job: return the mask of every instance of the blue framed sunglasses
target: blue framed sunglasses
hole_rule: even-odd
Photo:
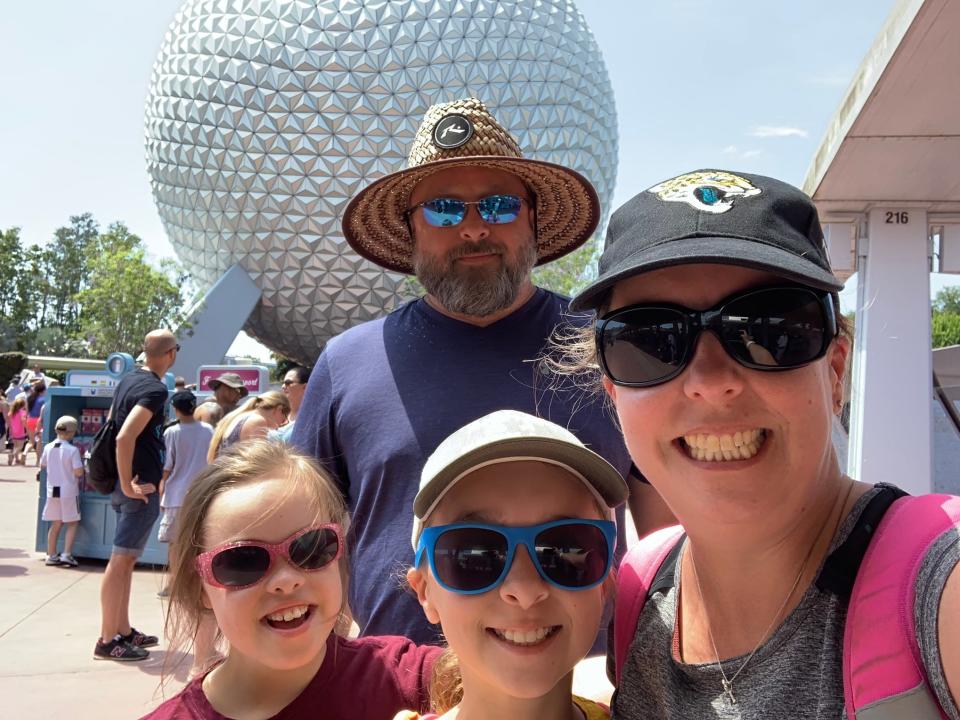
[[[516,195],[499,194],[486,197],[476,201],[467,201],[451,198],[436,198],[419,203],[408,209],[407,214],[411,213],[422,208],[424,220],[433,227],[449,227],[458,225],[465,218],[468,206],[475,205],[483,221],[489,224],[509,224],[517,219],[525,199]]]
[[[415,566],[419,567],[425,554],[435,579],[446,590],[460,594],[480,594],[497,588],[508,575],[516,555],[517,545],[523,545],[541,577],[551,585],[566,590],[581,590],[593,587],[603,582],[610,572],[616,540],[616,527],[611,520],[565,519],[537,525],[518,527],[484,524],[460,523],[430,527],[423,530],[416,549]]]

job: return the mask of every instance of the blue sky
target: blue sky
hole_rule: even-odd
[[[615,93],[620,129],[620,158],[614,207],[658,181],[684,171],[709,166],[772,175],[798,185],[852,77],[895,2],[891,0],[807,0],[802,3],[762,0],[719,3],[703,0],[577,0],[603,52]],[[49,0],[45,2],[4,2],[1,22],[0,83],[3,100],[0,115],[0,227],[20,226],[25,241],[43,243],[72,215],[90,210],[103,225],[120,219],[144,239],[155,256],[173,255],[152,202],[144,161],[143,110],[151,67],[180,0]]]

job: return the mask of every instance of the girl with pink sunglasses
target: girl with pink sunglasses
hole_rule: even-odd
[[[350,624],[346,611],[347,560],[344,541],[349,519],[339,490],[311,460],[279,444],[258,440],[241,443],[225,452],[194,479],[178,517],[177,534],[171,547],[170,603],[166,629],[172,645],[167,657],[177,657],[176,649],[190,646],[204,615],[212,613],[229,647],[225,659],[147,716],[150,720],[326,717],[391,718],[400,708],[425,705],[436,648],[419,648],[401,636],[346,639],[333,632]]]

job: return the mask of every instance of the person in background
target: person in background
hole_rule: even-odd
[[[214,432],[213,428],[206,423],[195,419],[196,397],[192,392],[184,390],[174,393],[171,400],[178,422],[164,430],[165,459],[164,469],[159,488],[162,515],[157,539],[164,544],[172,542],[176,532],[176,518],[192,481],[207,465],[207,454]],[[195,676],[204,670],[215,658],[215,647],[216,625],[211,621],[200,623],[195,640],[194,661],[190,676]],[[168,596],[168,588],[164,587],[158,594],[161,598]]]
[[[288,396],[290,404],[290,412],[287,423],[276,430],[270,432],[268,438],[285,442],[289,442],[294,429],[294,424],[301,405],[310,375],[310,370],[301,366],[296,366],[287,371],[282,382],[282,392]]]
[[[144,343],[145,364],[122,378],[115,389],[110,415],[119,427],[116,442],[118,481],[111,499],[117,518],[112,550],[101,585],[101,631],[94,650],[94,659],[121,661],[140,661],[149,657],[146,647],[158,644],[158,638],[138,631],[132,627],[129,617],[130,592],[134,567],[146,544],[159,513],[160,497],[157,491],[162,476],[164,460],[163,429],[168,389],[161,379],[174,364],[179,348],[174,335],[168,330],[155,330],[146,335]]]
[[[8,452],[8,465],[18,464],[23,465],[27,464],[24,450],[27,440],[27,420],[28,414],[25,397],[17,397],[11,406],[8,416],[8,436],[10,444]]]
[[[10,408],[10,404],[7,400],[5,394],[0,394],[0,443],[2,443],[1,447],[6,448],[8,441],[7,429],[8,425],[8,417]]]
[[[26,383],[31,385],[40,382],[47,383],[47,377],[44,373],[42,368],[39,363],[35,363],[32,367],[30,373],[26,379]]]
[[[27,404],[28,414],[27,423],[28,441],[32,450],[36,453],[36,465],[40,466],[40,454],[41,450],[39,434],[43,409],[46,402],[46,385],[43,379],[34,378],[30,389],[27,394]]]
[[[79,482],[85,473],[80,452],[72,443],[78,424],[76,419],[71,416],[62,416],[56,422],[57,439],[46,447],[39,462],[40,467],[46,470],[47,499],[42,514],[42,520],[51,523],[47,535],[47,550],[46,565],[75,567],[79,564],[71,553],[80,519]],[[66,525],[63,553],[57,552],[60,531]]]
[[[194,412],[194,419],[198,421],[204,422],[215,428],[223,418],[223,410],[215,401],[205,401],[197,406]]]
[[[10,406],[22,391],[20,384],[20,377],[19,374],[12,377],[8,386],[5,391],[5,396],[7,401]]]
[[[176,376],[174,383],[174,391],[177,392],[181,391],[186,390],[186,383],[185,379],[181,376]]]
[[[163,472],[158,490],[161,496],[160,505],[163,513],[158,533],[159,542],[170,543],[174,534],[176,516],[191,481],[207,464],[207,454],[215,430],[208,424],[195,419],[196,398],[192,392],[184,390],[173,394],[171,403],[179,422],[167,428],[164,433],[165,454]]]
[[[278,428],[286,422],[290,409],[290,404],[286,395],[277,391],[269,391],[258,396],[251,398],[241,407],[225,417],[217,426],[208,452],[208,461],[212,462],[219,452],[236,443],[256,438],[266,438],[269,432]]]
[[[208,381],[207,386],[214,394],[214,400],[221,408],[224,416],[236,410],[241,399],[245,398],[249,393],[243,382],[242,378],[236,373],[226,372]]]

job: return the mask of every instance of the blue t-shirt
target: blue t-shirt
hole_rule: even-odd
[[[587,318],[567,315],[568,299],[540,288],[526,304],[511,315],[483,328],[442,315],[421,299],[407,303],[386,317],[354,327],[328,342],[313,370],[294,429],[292,443],[319,459],[338,481],[352,512],[350,605],[363,635],[403,635],[419,643],[440,642],[439,628],[428,623],[413,593],[402,588],[401,579],[413,560],[411,541],[413,514],[412,507],[424,462],[443,439],[466,424],[496,410],[513,409],[538,415],[570,429],[589,447],[603,456],[626,477],[631,464],[621,435],[601,402],[553,376],[543,376],[536,361],[556,326],[566,321],[583,324]]]
[[[41,416],[46,400],[45,395],[39,395],[35,400],[32,408],[28,409],[28,417],[33,418],[38,418]]]

